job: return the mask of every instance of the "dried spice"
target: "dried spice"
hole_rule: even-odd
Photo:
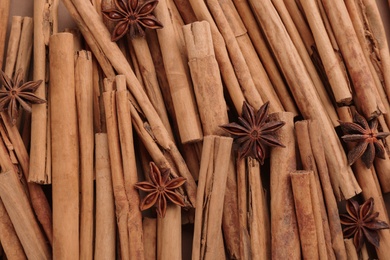
[[[15,124],[19,114],[19,109],[20,105],[25,111],[31,112],[31,104],[36,104],[45,103],[46,101],[38,97],[33,93],[39,86],[42,82],[42,80],[35,81],[31,81],[23,83],[24,72],[20,68],[16,73],[13,79],[10,79],[4,72],[0,70],[0,80],[3,87],[0,90],[0,112],[7,110],[9,116],[12,124]]]
[[[152,161],[150,164],[150,182],[147,181],[139,182],[135,185],[136,188],[149,193],[142,201],[140,206],[141,210],[145,210],[155,205],[158,216],[162,218],[165,216],[167,205],[167,199],[177,205],[181,206],[185,206],[182,196],[175,192],[175,190],[184,184],[187,178],[182,177],[178,177],[169,179],[170,173],[170,169],[165,169],[161,172],[155,164]]]
[[[269,121],[268,117],[269,101],[263,104],[255,114],[254,108],[244,101],[242,109],[242,115],[238,119],[239,123],[235,122],[220,126],[225,130],[230,133],[239,145],[238,154],[239,158],[250,156],[258,160],[262,164],[264,162],[266,147],[273,147],[277,146],[286,147],[276,138],[276,132],[286,123],[282,121]]]
[[[138,36],[145,36],[144,28],[157,29],[162,28],[163,26],[152,13],[158,4],[158,0],[148,0],[144,2],[140,2],[139,0],[114,0],[115,8],[105,9],[107,10],[102,10],[103,15],[108,19],[112,21],[117,23],[112,33],[111,38],[112,41],[116,41],[123,37],[127,32],[131,38]]]
[[[362,247],[365,239],[370,243],[376,247],[379,247],[379,240],[378,230],[384,229],[388,229],[389,225],[386,223],[377,219],[379,212],[373,212],[374,208],[374,202],[373,198],[370,198],[361,205],[357,204],[359,203],[353,199],[348,200],[346,205],[346,209],[348,214],[341,214],[340,217],[341,224],[344,226],[343,229],[344,238],[349,238],[353,237],[353,241],[356,248],[359,253]]]
[[[369,121],[369,122],[362,116],[359,113],[355,112],[353,116],[353,123],[349,122],[345,122],[339,121],[342,130],[344,134],[341,138],[346,142],[353,142],[357,143],[355,147],[348,153],[348,162],[351,166],[360,157],[367,168],[370,168],[372,165],[375,157],[385,159],[385,151],[380,139],[387,137],[390,133],[386,132],[377,132],[378,122],[377,117]]]

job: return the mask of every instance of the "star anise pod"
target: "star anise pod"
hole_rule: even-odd
[[[342,130],[344,134],[341,138],[346,142],[353,142],[357,143],[353,149],[349,151],[348,156],[348,162],[351,166],[360,157],[367,168],[370,168],[373,163],[375,156],[380,158],[385,159],[385,151],[380,139],[387,137],[390,133],[386,132],[377,132],[378,122],[377,117],[369,121],[369,122],[362,116],[359,113],[355,112],[353,116],[353,123],[349,122],[345,122],[339,121]]]
[[[359,203],[353,199],[348,200],[346,205],[347,213],[349,214],[341,214],[340,217],[341,224],[343,225],[343,230],[344,238],[349,238],[353,237],[353,241],[356,249],[359,252],[361,249],[365,240],[367,241],[376,247],[379,247],[379,240],[378,230],[384,229],[388,229],[389,225],[385,222],[378,220],[379,212],[373,212],[374,208],[374,202],[373,198],[370,198],[361,205],[357,204]]]
[[[165,216],[167,205],[167,199],[177,205],[184,207],[185,205],[182,196],[176,193],[175,190],[184,184],[187,178],[182,177],[178,177],[169,179],[170,173],[170,169],[166,169],[161,172],[155,164],[152,161],[150,164],[150,182],[147,181],[139,182],[135,185],[136,188],[144,191],[149,193],[142,201],[140,206],[141,210],[146,210],[156,204],[156,210],[158,215],[162,218]]]
[[[286,123],[282,121],[269,121],[268,117],[269,101],[263,104],[256,113],[253,107],[244,101],[242,108],[242,112],[241,117],[238,117],[238,123],[235,122],[220,126],[225,130],[230,133],[239,145],[238,152],[239,159],[240,158],[251,156],[258,160],[262,165],[264,162],[266,147],[273,147],[277,146],[286,147],[276,138],[276,131]]]
[[[163,26],[152,13],[158,4],[159,0],[148,0],[144,2],[140,2],[139,0],[114,0],[115,8],[105,9],[107,10],[102,10],[103,15],[108,19],[112,21],[117,23],[112,33],[111,40],[116,41],[123,37],[127,32],[131,38],[138,36],[145,36],[144,28],[157,29],[162,28]]]
[[[31,104],[37,104],[46,102],[45,100],[38,97],[33,93],[39,86],[42,82],[42,80],[35,81],[31,81],[23,83],[24,72],[20,68],[16,73],[13,79],[10,79],[4,72],[0,70],[0,80],[3,87],[0,90],[0,112],[7,110],[9,116],[12,124],[15,124],[19,114],[19,109],[20,105],[25,111],[31,112]]]

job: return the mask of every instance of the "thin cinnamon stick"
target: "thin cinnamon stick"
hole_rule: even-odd
[[[157,258],[157,219],[153,218],[144,218],[143,220],[143,224],[144,240],[143,238],[144,244],[144,248],[147,248],[147,250],[144,250],[144,259],[147,260],[156,260]]]
[[[95,157],[96,179],[96,224],[94,257],[98,260],[111,259],[115,259],[116,248],[115,243],[116,237],[114,196],[110,168],[110,161],[109,156],[107,134],[105,133],[100,133],[95,135]]]
[[[4,72],[10,77],[12,77],[14,71],[19,45],[22,27],[23,17],[17,16],[13,16],[12,18],[10,34],[8,39],[8,43],[7,52],[5,63],[6,64]]]
[[[139,205],[140,205],[140,199],[138,191],[134,187],[138,180],[135,154],[130,110],[128,99],[128,92],[126,88],[126,83],[124,75],[118,75],[116,78],[116,84],[117,90],[116,94],[117,110],[119,135],[121,147],[123,168],[124,180],[125,189],[129,206],[128,223],[128,230],[130,247],[129,251],[130,255],[130,259],[142,259],[144,254],[143,234],[142,225],[142,216]]]
[[[287,81],[293,94],[302,115],[307,119],[317,119],[321,125],[321,130],[322,137],[328,141],[324,143],[326,156],[328,165],[330,171],[338,172],[340,177],[340,187],[334,187],[334,191],[340,189],[345,198],[350,198],[361,191],[351,170],[347,165],[347,159],[340,142],[334,130],[331,122],[324,107],[319,99],[312,81],[306,70],[305,66],[285,29],[279,17],[270,0],[259,1],[249,0],[254,12],[260,23],[274,53],[276,58],[283,69]]]
[[[345,239],[344,241],[346,249],[348,259],[347,257],[347,259],[352,260],[358,260],[359,258],[355,247],[353,242],[353,238],[349,238],[351,239]]]
[[[0,69],[2,69],[3,65],[4,57],[5,45],[6,41],[7,27],[10,9],[10,0],[6,0],[1,2],[0,7],[0,55]]]
[[[158,16],[160,21],[164,24],[164,28],[157,31],[158,36],[166,73],[169,84],[170,90],[175,111],[178,120],[177,121],[181,142],[184,143],[198,141],[202,139],[202,132],[198,112],[195,105],[195,102],[190,81],[186,73],[185,64],[182,63],[179,46],[177,42],[172,21],[169,14],[166,0],[159,1],[154,13]]]
[[[224,99],[222,81],[220,77],[220,73],[217,62],[215,59],[211,33],[209,24],[205,21],[190,24],[183,27],[183,29],[188,55],[190,70],[197,102],[204,135],[224,135],[223,130],[218,126],[228,123],[228,117],[226,109],[226,103]]]
[[[279,259],[301,259],[300,242],[298,232],[298,226],[295,214],[293,194],[290,183],[290,173],[296,169],[296,156],[294,131],[293,114],[288,112],[275,113],[270,115],[270,120],[277,120],[284,121],[285,125],[278,132],[279,141],[287,147],[276,147],[271,150],[270,155],[270,193],[271,199],[270,206],[271,210],[272,258]]]
[[[94,220],[93,216],[94,204],[94,189],[93,185],[94,175],[94,158],[94,140],[93,117],[93,96],[92,73],[92,57],[90,52],[86,51],[77,51],[75,57],[75,88],[77,111],[78,126],[80,150],[80,235],[80,259],[93,259],[93,224]]]
[[[299,233],[302,249],[302,254],[303,258],[308,259],[319,259],[318,245],[315,220],[313,212],[313,203],[311,199],[310,184],[310,174],[314,173],[311,171],[293,171],[291,174],[291,180],[293,193],[294,197],[295,207],[299,229]]]
[[[53,220],[53,258],[66,259],[79,259],[79,157],[77,123],[77,118],[74,81],[74,62],[73,39],[71,34],[67,33],[59,33],[50,37],[50,73],[51,77],[50,84],[51,126],[52,160],[52,178]]]
[[[51,256],[48,245],[35,217],[26,194],[17,175],[13,170],[0,173],[0,196],[8,213],[25,252],[27,257],[30,259],[51,259]]]
[[[177,205],[173,204],[168,204],[165,217],[157,219],[157,259],[161,260],[180,259],[182,258],[182,252],[181,243],[182,237],[181,214],[181,207]]]
[[[23,19],[23,23],[20,38],[17,57],[16,58],[15,68],[15,72],[19,70],[20,69],[22,69],[24,73],[24,80],[27,80],[28,76],[29,68],[32,55],[33,35],[33,19],[30,17],[24,17]]]

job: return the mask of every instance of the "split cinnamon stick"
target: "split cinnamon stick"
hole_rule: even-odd
[[[74,62],[73,39],[71,34],[67,33],[60,33],[50,37],[50,92],[51,118],[52,170],[52,178],[53,220],[53,258],[64,259],[79,259],[79,147],[77,125],[77,119],[74,78]]]
[[[284,121],[285,125],[278,132],[278,140],[287,147],[274,147],[270,153],[270,193],[271,199],[270,206],[271,212],[272,258],[279,259],[301,259],[300,243],[298,231],[298,226],[295,214],[293,193],[291,188],[290,173],[296,170],[296,156],[294,131],[293,114],[289,112],[281,112],[279,113],[270,114],[270,120]]]
[[[185,64],[183,64],[172,21],[169,14],[166,0],[160,1],[155,10],[155,14],[164,25],[164,28],[158,30],[157,33],[164,63],[164,65],[169,85],[175,112],[176,114],[180,138],[182,143],[198,141],[202,140],[202,132],[198,112],[195,103],[190,80],[186,72]]]
[[[128,100],[128,92],[126,88],[126,83],[124,75],[118,75],[116,78],[116,86],[117,90],[116,94],[118,125],[119,134],[122,158],[123,168],[124,182],[129,208],[128,220],[127,220],[130,249],[130,259],[142,259],[144,254],[143,234],[142,225],[142,216],[140,208],[140,199],[138,191],[134,187],[138,180],[135,154],[134,147],[132,126],[129,103]]]
[[[314,173],[311,171],[295,171],[291,173],[291,180],[293,193],[294,197],[295,207],[299,229],[299,233],[302,249],[302,254],[303,258],[308,259],[319,259],[318,244],[315,220],[313,212],[313,203],[311,199],[310,174]]]
[[[115,239],[116,241],[115,213],[114,196],[110,168],[110,161],[109,156],[107,134],[105,133],[100,133],[95,135],[95,157],[96,179],[96,215],[95,245],[94,256],[96,260],[115,259],[116,252]]]
[[[344,2],[331,0],[322,0],[323,5],[333,29],[334,34],[338,43],[354,87],[354,92],[358,101],[357,104],[365,117],[370,118],[380,115],[381,111],[379,101],[375,94],[375,88],[376,89],[374,80],[369,68],[355,31],[351,20]]]
[[[218,126],[228,123],[228,117],[226,109],[226,103],[224,99],[222,82],[220,77],[220,73],[217,62],[215,59],[210,28],[208,22],[203,21],[201,22],[197,22],[184,26],[183,29],[188,55],[190,69],[199,112],[204,135],[224,135],[223,130]]]
[[[77,111],[78,127],[80,150],[80,259],[93,259],[93,224],[94,220],[93,216],[94,206],[94,142],[93,115],[93,96],[92,73],[92,56],[90,52],[86,51],[77,51],[75,57],[75,88]]]
[[[347,159],[340,142],[336,134],[332,124],[324,107],[316,92],[314,85],[300,57],[270,0],[259,1],[249,0],[254,12],[260,23],[273,51],[275,56],[282,68],[295,100],[304,118],[309,119],[317,119],[321,125],[321,134],[323,139],[327,140],[324,145],[328,166],[330,171],[339,173],[340,179],[340,186],[333,189],[335,190],[340,189],[344,198],[350,198],[361,191],[352,172],[351,168],[347,164]]]
[[[0,69],[4,68],[3,67],[4,55],[6,39],[8,21],[10,10],[10,0],[6,0],[1,2],[0,7],[0,55]]]
[[[13,170],[0,173],[0,196],[8,213],[25,252],[27,257],[30,259],[51,259],[51,256],[48,245],[35,217],[26,194],[17,175]]]

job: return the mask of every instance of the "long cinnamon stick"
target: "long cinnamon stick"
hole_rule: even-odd
[[[271,212],[272,258],[279,259],[300,259],[301,255],[297,221],[295,216],[294,201],[293,195],[290,183],[290,173],[296,169],[296,156],[294,131],[293,114],[289,112],[275,113],[270,115],[270,120],[280,120],[286,123],[278,132],[278,139],[287,147],[276,147],[271,150],[270,157],[270,180]]]
[[[79,157],[77,123],[77,118],[74,81],[74,62],[73,39],[71,34],[67,33],[60,33],[50,37],[50,72],[51,78],[50,82],[51,128],[52,158],[52,177],[53,219],[53,258],[66,259],[79,259]]]
[[[144,218],[143,221],[144,242],[144,248],[147,248],[147,250],[144,250],[144,256],[145,260],[156,260],[157,258],[156,253],[157,255],[157,219],[153,218]]]
[[[1,70],[3,66],[5,46],[7,29],[9,15],[10,9],[10,0],[4,0],[6,1],[2,1],[0,5],[0,38],[0,68]]]
[[[93,96],[92,73],[92,57],[90,52],[84,51],[78,51],[75,56],[75,88],[77,111],[78,126],[80,150],[80,235],[80,259],[93,259],[93,224],[94,220],[93,216],[94,200],[94,189],[93,185],[94,175],[94,159],[94,140],[93,117]]]
[[[100,133],[95,135],[95,157],[96,179],[96,224],[94,257],[98,260],[111,259],[115,258],[116,249],[115,242],[116,238],[115,217],[115,210],[113,190],[110,168],[110,163],[108,147],[107,134],[105,133]]]
[[[17,16],[13,16],[12,18],[10,34],[9,36],[7,50],[6,61],[5,59],[6,65],[4,71],[7,76],[12,77],[14,71],[19,45],[22,27],[23,17]]]
[[[17,175],[12,169],[6,172],[0,173],[0,196],[14,226],[27,257],[30,259],[51,259],[51,256],[48,245],[35,217],[29,202],[27,196]]]
[[[15,68],[15,72],[19,70],[20,69],[22,69],[24,73],[24,80],[27,80],[30,63],[32,55],[33,35],[33,19],[30,17],[23,17],[23,22],[21,34],[19,43],[18,52],[16,59]]]

